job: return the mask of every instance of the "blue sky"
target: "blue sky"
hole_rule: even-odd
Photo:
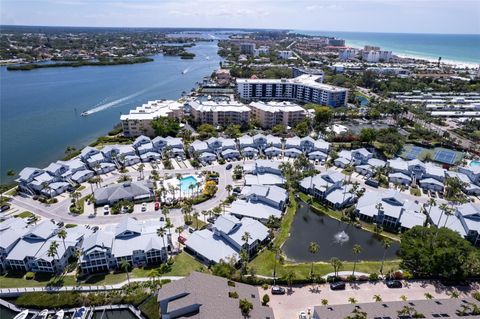
[[[0,23],[16,25],[58,25],[81,26],[142,27],[214,27],[245,28],[277,28],[311,30],[423,33],[471,33],[480,34],[480,0],[299,0],[0,0]]]

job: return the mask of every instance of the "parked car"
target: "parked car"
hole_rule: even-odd
[[[277,286],[273,286],[271,289],[272,296],[273,295],[282,295],[286,293],[286,292],[285,288]]]
[[[386,282],[386,286],[389,288],[402,288],[403,286],[401,282],[402,281],[396,280],[389,280]]]
[[[193,233],[195,231],[194,228],[190,227],[188,229],[189,233]]]
[[[333,290],[345,290],[346,286],[344,282],[332,282],[334,283],[330,283],[330,289]]]
[[[230,170],[232,168],[232,164],[228,164],[226,167],[226,170]]]
[[[165,219],[162,215],[160,218],[160,222],[161,220],[162,222],[166,220]]]
[[[379,183],[378,181],[371,178],[370,178],[366,180],[365,184],[373,187],[377,188],[379,187]]]
[[[104,210],[103,208],[104,214],[104,215],[108,215],[109,213],[109,205],[104,205]]]
[[[182,236],[179,236],[178,238],[178,242],[182,244],[185,244],[186,240],[186,238]]]
[[[299,314],[298,318],[301,319],[307,319],[307,315],[306,315],[305,311],[301,311]]]
[[[154,207],[155,210],[159,210],[160,208],[160,203],[159,202],[155,202]]]
[[[6,211],[10,209],[10,205],[3,205],[0,207],[0,211],[2,212]]]
[[[147,204],[145,203],[143,203],[141,207],[141,211],[144,212],[147,210]]]

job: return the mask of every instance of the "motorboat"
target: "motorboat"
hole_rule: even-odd
[[[91,113],[87,112],[89,111],[85,111],[80,114],[82,116],[87,116]]]
[[[74,312],[72,319],[84,319],[88,316],[87,315],[88,312],[86,307],[82,307],[78,309]]]
[[[29,313],[29,310],[24,310],[18,314],[13,318],[15,319],[26,319]]]
[[[42,319],[47,319],[48,315],[48,309],[43,309],[45,310],[40,311],[36,316],[35,318]]]
[[[63,319],[65,314],[64,310],[58,310],[60,311],[56,312],[56,315],[55,313],[54,319]]]

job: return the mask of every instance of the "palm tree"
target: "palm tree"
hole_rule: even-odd
[[[373,296],[373,300],[376,302],[381,302],[382,300],[381,296],[377,294],[378,295],[375,295]]]
[[[407,301],[408,298],[404,295],[401,295],[400,298],[402,301]]]
[[[319,245],[315,242],[310,242],[308,249],[311,254],[314,255],[318,253],[319,249]],[[312,283],[313,285],[314,274],[313,269],[314,263],[312,260],[311,267],[310,275],[312,279]]]
[[[191,196],[193,197],[193,191],[195,187],[196,186],[192,184],[191,183],[188,187],[191,192]]]
[[[381,265],[380,272],[383,276],[384,261],[385,263],[386,253],[387,251],[390,247],[392,243],[391,240],[387,239],[385,239],[382,241],[382,245],[384,248],[384,252]]]
[[[455,289],[451,291],[450,296],[451,298],[456,299],[460,297],[460,292],[457,290]]]
[[[42,185],[42,189],[46,192],[47,192],[50,197],[52,197],[51,193],[52,189],[49,185],[48,182],[43,182]]]
[[[358,302],[354,297],[350,297],[349,299],[348,297],[348,302],[352,304],[356,304]]]
[[[137,171],[139,172],[141,180],[142,179],[144,178],[143,172],[144,172],[145,165],[142,163],[138,166]]]
[[[429,221],[430,219],[431,221],[430,215],[432,207],[436,206],[436,200],[434,198],[430,198],[428,202],[429,208],[427,215]]]
[[[323,299],[322,298],[321,303],[323,306],[327,306],[328,304],[328,300],[327,299]]]
[[[120,263],[120,267],[125,273],[126,271],[127,279],[128,284],[129,282],[129,270],[131,266],[129,262],[125,259],[122,259]]]
[[[176,228],[175,229],[175,234],[176,232],[179,236],[183,231],[183,227],[178,227]],[[178,251],[180,251],[180,243],[178,240]]]
[[[356,244],[357,245],[354,245],[352,250],[354,255],[356,256],[354,263],[352,275],[353,277],[355,274],[356,265],[358,261],[358,257],[362,250],[362,247],[360,245]]]
[[[206,223],[206,216],[209,215],[209,211],[203,210],[202,209],[201,214],[202,214],[204,218],[204,222]]]
[[[244,247],[246,247],[246,248],[250,254],[249,240],[252,239],[252,238],[249,232],[245,232],[242,236],[242,238],[241,238],[244,243]]]
[[[444,225],[445,228],[446,226],[446,225],[450,216],[451,216],[455,213],[454,212],[453,208],[449,207],[448,208],[448,209],[444,211],[445,216],[446,214],[446,219]]]
[[[71,192],[70,196],[74,201],[75,208],[77,206],[77,202],[80,197],[81,197],[81,193],[80,192],[76,192],[76,191],[72,193]]]
[[[380,202],[376,204],[375,208],[377,209],[378,213],[379,215],[382,210],[383,210],[383,206],[381,202]]]
[[[161,237],[163,242],[163,246],[165,250],[166,256],[165,263],[168,259],[168,253],[167,246],[165,244],[165,236],[166,232],[164,227],[159,227],[161,228],[157,229],[157,236]]]
[[[334,269],[334,276],[337,277],[338,277],[338,272],[339,270],[343,265],[342,261],[336,257],[332,257],[330,260],[330,263]]]
[[[86,181],[90,184],[91,188],[91,193],[93,197],[94,192],[93,188],[93,184],[97,184],[98,183],[96,179],[92,177],[93,178],[90,178]]]
[[[56,241],[52,241],[49,247],[47,252],[47,256],[48,256],[52,258],[57,257],[58,262],[60,259],[59,255],[58,254],[58,246],[59,246],[57,242]],[[52,263],[53,265],[53,260]]]
[[[171,240],[171,228],[175,227],[174,226],[173,223],[172,223],[170,218],[166,218],[165,228],[168,230],[169,236]]]
[[[232,185],[228,184],[225,186],[226,191],[227,189],[228,195],[229,197],[231,194],[232,189],[233,189]]]
[[[65,240],[67,236],[67,231],[66,233],[65,229],[61,229],[57,234],[57,236],[61,239],[62,239],[65,251],[67,250],[65,243]]]
[[[424,294],[426,299],[429,300],[433,299],[434,298],[433,295],[427,292],[427,293]]]
[[[285,279],[289,288],[289,290],[291,290],[291,286],[293,281],[296,277],[296,273],[292,270],[289,270],[285,275]]]
[[[196,229],[199,229],[199,220],[198,218],[200,214],[199,213],[197,210],[194,210],[193,215],[194,219],[195,217],[196,223]]]
[[[148,277],[152,279],[152,284],[153,282],[155,279],[155,278],[159,276],[159,271],[157,269],[153,269],[149,271],[148,276]]]
[[[450,208],[446,203],[442,203],[439,207],[440,211],[441,209],[441,215],[440,213],[439,219],[437,223],[437,228],[441,227],[440,226],[440,224],[441,218],[442,218],[444,213],[450,209]]]

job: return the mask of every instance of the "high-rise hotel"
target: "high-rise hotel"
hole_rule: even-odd
[[[236,86],[237,93],[241,100],[245,101],[266,100],[278,100],[282,101],[289,100],[307,103],[315,103],[332,107],[342,107],[347,105],[348,90],[345,88],[322,84],[322,75],[303,74],[295,78],[289,79],[236,79]]]

